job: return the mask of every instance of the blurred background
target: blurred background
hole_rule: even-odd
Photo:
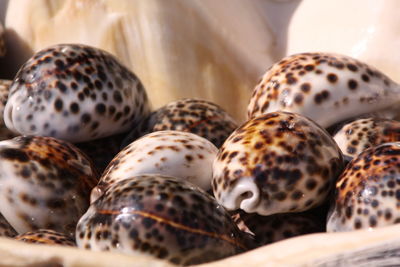
[[[249,1],[235,0],[118,0],[0,0],[0,21],[3,26],[0,30],[6,45],[6,54],[0,58],[0,78],[12,79],[19,67],[36,51],[55,43],[83,43],[105,49],[113,54],[138,75],[146,87],[154,108],[183,97],[194,97],[208,99],[220,105],[240,121],[244,120],[250,94],[262,75],[272,64],[286,55],[307,51],[324,51],[340,53],[358,58],[380,69],[395,80],[400,82],[398,49],[400,32],[398,11],[400,7],[400,1],[392,0],[325,0],[253,0]]]

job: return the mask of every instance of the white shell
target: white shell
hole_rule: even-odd
[[[208,191],[211,187],[212,171],[212,163],[216,156],[218,150],[211,142],[204,138],[191,133],[175,131],[158,131],[144,136],[138,139],[123,149],[111,162],[100,179],[99,185],[104,184],[108,185],[115,182],[140,174],[148,174],[155,173],[185,179],[197,185],[203,189]],[[101,192],[97,186],[92,192],[91,202]]]

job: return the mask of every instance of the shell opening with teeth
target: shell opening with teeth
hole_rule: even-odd
[[[307,210],[322,204],[331,191],[334,181],[342,169],[343,165],[343,159],[341,151],[332,138],[326,131],[314,122],[299,114],[287,112],[274,112],[258,116],[249,120],[231,134],[220,149],[213,164],[213,175],[212,186],[214,194],[217,200],[228,209],[233,210],[240,208],[247,212],[255,212],[261,215],[268,215],[277,213],[296,212]]]

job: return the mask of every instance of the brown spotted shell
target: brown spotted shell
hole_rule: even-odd
[[[53,245],[72,246],[76,246],[74,240],[70,237],[66,235],[52,230],[46,229],[40,229],[35,231],[22,234],[15,237],[16,240],[21,241],[28,243],[41,244]]]
[[[77,226],[76,237],[78,247],[99,251],[115,251],[133,255],[142,254],[149,254],[155,257],[167,260],[180,265],[196,264],[215,260],[236,254],[246,249],[241,243],[241,233],[230,217],[229,213],[208,194],[204,191],[190,183],[176,178],[159,175],[141,175],[123,180],[113,184],[105,193],[94,202],[80,220]]]
[[[393,120],[377,118],[362,118],[344,125],[334,136],[334,139],[346,157],[352,158],[356,156],[366,149],[383,143],[390,142],[400,141],[400,122]]]
[[[400,142],[392,142],[379,145],[366,150],[354,158],[348,165],[336,183],[336,187],[334,205],[328,217],[327,228],[327,232],[345,231],[380,227],[400,222]]]
[[[195,134],[186,132],[166,130],[168,131],[159,131],[148,134],[136,140],[119,152],[110,163],[102,175],[98,184],[92,193],[91,201],[93,201],[110,185],[116,182],[135,175],[153,173],[176,177],[190,181],[205,190],[211,189],[212,169],[212,163],[216,156],[218,149],[208,140]]]
[[[331,53],[302,53],[289,56],[278,62],[268,69],[254,90],[248,108],[248,118],[253,118],[259,115],[280,110],[299,113],[312,119],[320,125],[326,128],[334,124],[363,114],[384,111],[388,111],[387,116],[394,117],[398,112],[398,103],[400,99],[400,87],[388,77],[373,67],[347,56]]]
[[[231,134],[219,151],[213,165],[213,177],[212,186],[216,200],[230,210],[235,210],[240,208],[249,213],[257,213],[261,215],[269,215],[277,213],[298,212],[320,205],[326,198],[329,193],[336,178],[341,171],[343,164],[343,159],[340,150],[334,141],[325,130],[309,119],[301,115],[287,112],[272,112],[249,120]]]
[[[91,163],[83,153],[71,144],[49,137],[20,136],[13,139],[0,142],[0,211],[7,220],[19,234],[43,228],[50,229],[69,235],[73,235],[77,221],[89,206],[90,191],[97,184],[97,175]]]
[[[179,99],[181,100],[174,101],[164,106],[153,112],[136,127],[131,132],[124,141],[124,147],[138,138],[148,133],[164,130],[173,130],[189,132],[196,134],[205,138],[213,143],[216,147],[220,147],[225,140],[238,126],[234,119],[224,110],[219,106],[209,101],[198,99]]]
[[[4,111],[4,118],[6,126],[12,131],[20,134],[29,135],[49,136],[72,142],[84,142],[109,136],[127,131],[141,119],[150,113],[150,107],[146,92],[141,82],[137,76],[124,66],[111,54],[101,49],[81,44],[57,44],[41,50],[37,52],[25,63],[21,67],[10,86],[9,98]]]

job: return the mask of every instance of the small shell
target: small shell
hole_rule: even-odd
[[[333,207],[328,217],[327,228],[327,232],[347,231],[365,228],[372,228],[385,226],[400,222],[400,214],[399,210],[400,204],[400,142],[386,143],[366,150],[353,159],[348,165],[336,183],[335,202]]]
[[[4,111],[4,118],[6,125],[10,130],[22,134],[49,136],[73,142],[82,142],[97,139],[126,131],[143,117],[148,115],[150,111],[146,93],[139,79],[125,67],[119,63],[115,57],[105,51],[85,45],[71,44],[61,44],[39,51],[22,66],[10,87],[10,95]]]
[[[101,193],[105,189],[111,184],[130,177],[136,175],[148,173],[156,173],[164,175],[176,177],[190,181],[205,190],[211,189],[212,169],[212,163],[216,156],[218,149],[209,141],[195,134],[177,131],[159,131],[147,135],[137,140],[126,147],[112,160],[100,179],[98,186],[93,190],[91,199],[92,203]]]
[[[152,113],[136,127],[133,130],[127,137],[124,142],[124,146],[128,145],[131,142],[148,133],[164,130],[173,130],[189,132],[196,134],[205,138],[213,143],[216,147],[220,147],[228,136],[236,129],[238,125],[235,121],[227,112],[217,105],[209,101],[197,99],[182,99],[170,103],[165,106],[160,108]]]
[[[362,118],[344,125],[334,136],[334,140],[335,140],[345,156],[352,158],[356,156],[366,149],[383,143],[390,142],[400,141],[400,122],[394,120],[375,118]]]
[[[15,237],[16,240],[21,241],[28,243],[42,244],[53,245],[72,246],[76,246],[74,240],[70,237],[52,230],[46,229],[40,229],[35,231],[22,234]]]
[[[78,247],[99,251],[105,250],[114,251],[135,255],[144,253],[182,265],[196,264],[215,260],[235,254],[245,249],[241,242],[241,233],[226,210],[204,191],[188,182],[180,179],[158,175],[143,175],[125,179],[115,183],[99,198],[94,202],[80,220],[77,226],[76,237]]]
[[[86,210],[89,205],[90,190],[97,184],[96,174],[90,162],[77,148],[65,142],[49,137],[20,136],[13,139],[0,142],[0,211],[7,220],[19,234],[43,228],[50,229],[67,234],[73,235],[77,221]]]
[[[269,215],[277,213],[298,212],[306,210],[321,204],[326,198],[336,178],[340,173],[343,167],[343,159],[339,148],[326,131],[312,121],[298,114],[286,112],[276,112],[265,114],[250,120],[234,131],[221,148],[213,165],[213,176],[212,187],[217,200],[229,210],[235,210],[240,208],[249,213],[255,212],[261,215]]]
[[[320,125],[326,128],[341,121],[363,114],[389,110],[387,116],[394,117],[399,112],[400,89],[398,85],[385,75],[374,68],[353,58],[342,55],[327,53],[303,53],[286,57],[271,67],[264,75],[261,81],[254,90],[248,108],[248,118],[253,118],[259,115],[280,110],[299,113],[312,119]]]
[[[325,224],[320,218],[304,212],[302,213],[296,213],[276,214],[268,216],[262,216],[255,213],[249,214],[241,211],[235,214],[233,218],[240,230],[253,234],[256,242],[261,246],[282,240],[293,237],[312,233],[323,232],[325,231]]]

